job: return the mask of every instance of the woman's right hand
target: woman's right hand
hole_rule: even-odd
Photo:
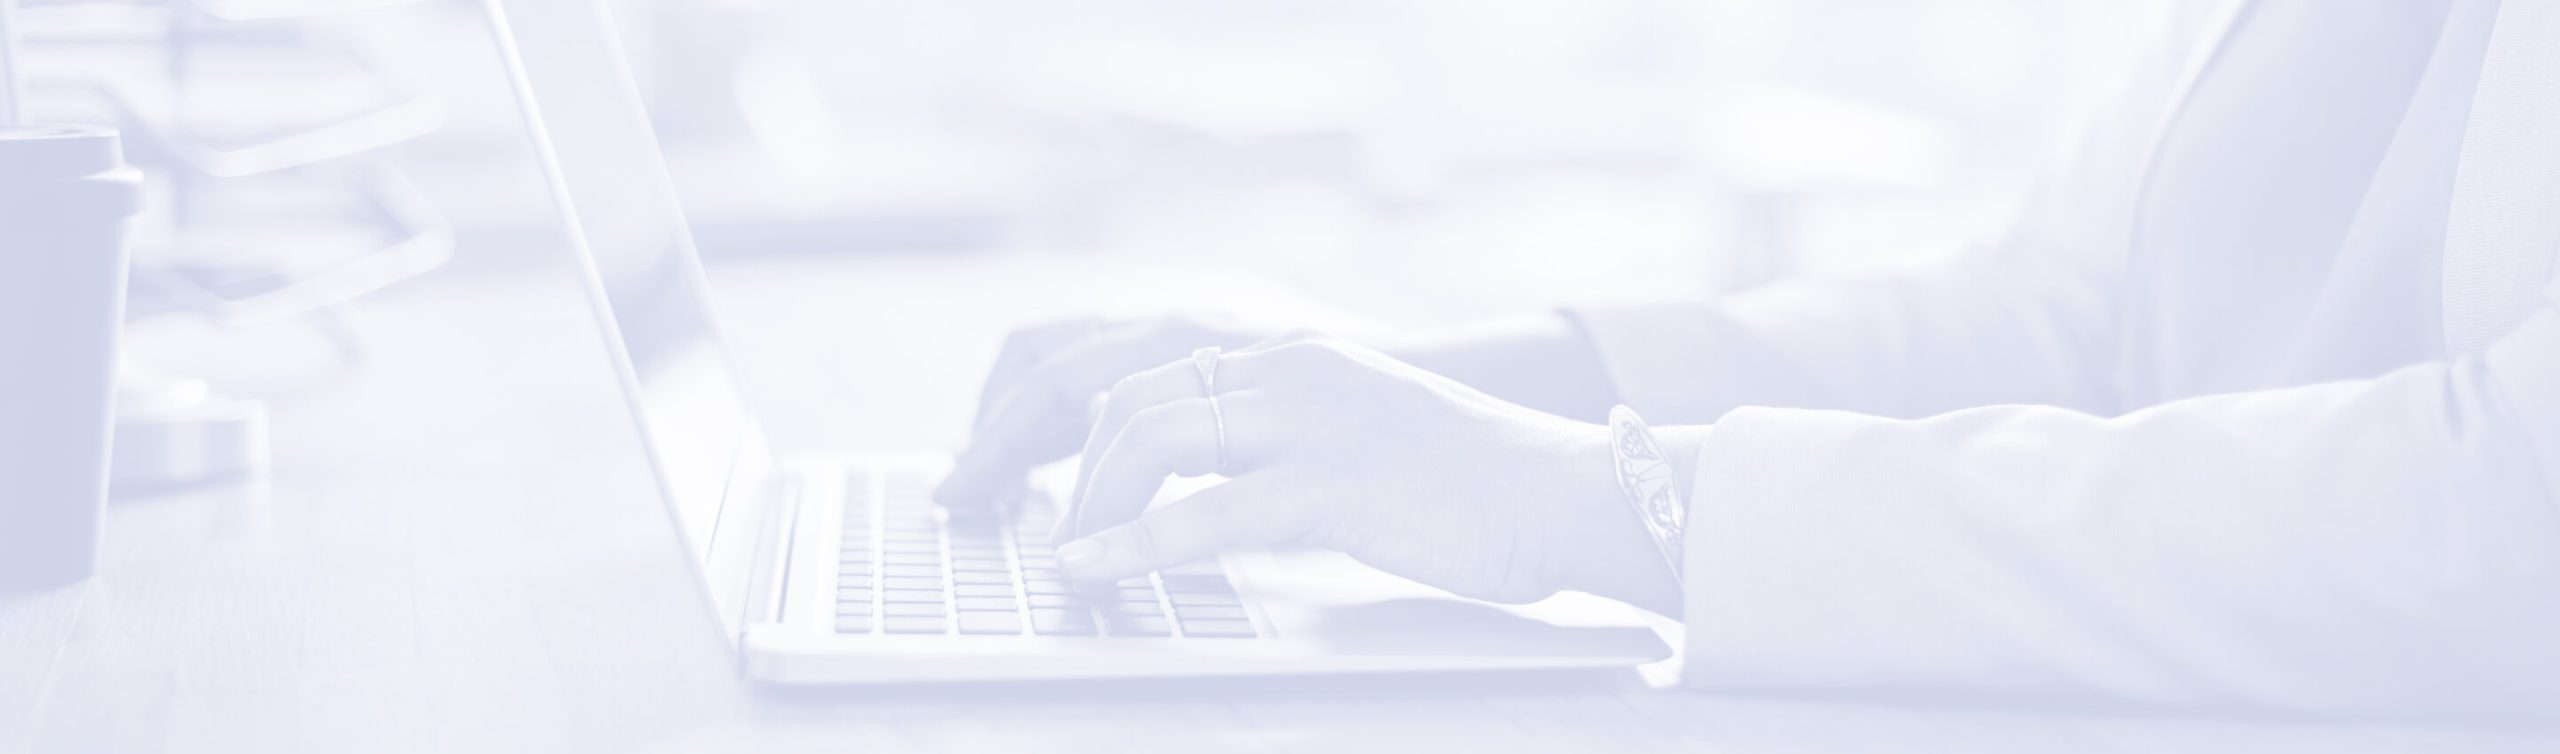
[[[1065,458],[1083,449],[1093,422],[1093,401],[1122,378],[1182,358],[1207,345],[1239,350],[1270,335],[1221,316],[1180,315],[1122,321],[1091,317],[1064,320],[1018,329],[1007,338],[985,385],[969,447],[959,455],[951,473],[934,495],[937,501],[953,509],[970,510],[1018,498],[1024,493],[1027,475],[1033,467]]]

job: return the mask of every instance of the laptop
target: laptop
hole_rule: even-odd
[[[1432,671],[1625,666],[1661,659],[1670,652],[1635,609],[1587,595],[1567,595],[1525,607],[1467,601],[1321,551],[1242,551],[1100,588],[1065,583],[1045,534],[1057,514],[1054,494],[1036,495],[997,514],[951,516],[927,499],[948,457],[827,454],[778,459],[769,451],[714,321],[705,278],[667,169],[603,0],[484,0],[525,122],[650,460],[656,484],[723,639],[736,651],[744,675],[772,682],[847,684],[1120,677]]]

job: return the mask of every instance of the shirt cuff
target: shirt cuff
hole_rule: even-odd
[[[1825,600],[1803,598],[1805,589],[1855,588],[1857,559],[1827,554],[1821,511],[1797,504],[1821,474],[1808,474],[1806,459],[1826,457],[1834,432],[1858,417],[1844,412],[1745,407],[1722,416],[1699,452],[1693,479],[1683,557],[1683,685],[1698,688],[1749,687],[1856,675],[1858,671],[1827,659],[1838,648],[1875,640],[1875,628],[1840,615],[1823,615]]]

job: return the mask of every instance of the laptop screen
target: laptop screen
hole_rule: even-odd
[[[518,98],[571,241],[583,245],[602,320],[663,493],[688,550],[700,561],[713,559],[715,546],[736,534],[721,531],[724,498],[755,493],[744,470],[760,469],[764,448],[712,316],[701,266],[643,104],[601,0],[489,0],[487,7],[513,74]],[[715,574],[705,573],[718,593],[723,585]]]

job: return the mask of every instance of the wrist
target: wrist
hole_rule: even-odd
[[[1674,473],[1673,481],[1681,501],[1688,506],[1692,522],[1700,509],[1695,487],[1701,458],[1713,429],[1713,425],[1685,425],[1654,428],[1655,435],[1660,442]]]
[[[1617,397],[1598,352],[1572,319],[1552,312],[1490,320],[1381,346],[1380,350],[1396,359],[1455,380],[1494,397],[1552,415],[1583,422],[1601,422]]]
[[[1568,453],[1569,475],[1578,481],[1571,511],[1579,535],[1572,538],[1583,546],[1568,554],[1560,579],[1561,587],[1622,601],[1660,614],[1678,617],[1683,599],[1679,574],[1618,478],[1617,455],[1611,430],[1606,425],[1582,425]],[[1681,500],[1686,501],[1698,450],[1703,447],[1705,427],[1680,427],[1656,434],[1680,479]]]

